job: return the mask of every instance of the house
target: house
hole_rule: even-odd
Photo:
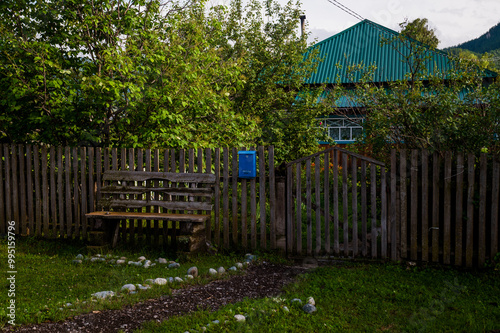
[[[306,82],[311,85],[326,84],[327,90],[339,84],[351,90],[363,75],[363,70],[373,65],[375,69],[371,78],[371,82],[386,88],[389,82],[407,80],[409,75],[423,69],[436,73],[447,73],[453,68],[455,59],[445,52],[430,48],[418,42],[408,39],[408,43],[396,39],[399,33],[369,20],[365,20],[339,33],[316,44],[311,48],[317,48],[320,56],[323,60],[318,66],[317,71]],[[333,113],[319,120],[320,126],[324,127],[332,141],[328,142],[320,142],[320,144],[336,143],[341,144],[353,143],[363,132],[363,120],[366,114],[362,105],[357,105],[347,96],[342,96],[336,103],[337,107]],[[483,78],[487,82],[491,82],[498,75],[494,72],[485,70]],[[414,47],[420,47],[419,53],[423,55],[420,59],[413,59],[410,54],[415,54]]]

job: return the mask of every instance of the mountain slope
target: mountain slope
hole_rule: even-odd
[[[483,54],[481,53],[489,52],[495,50],[500,49],[500,23],[493,27],[487,32],[481,36],[473,40],[463,43],[459,45],[455,46],[455,48],[465,49],[473,52]]]

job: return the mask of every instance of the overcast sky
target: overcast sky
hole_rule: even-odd
[[[476,38],[485,33],[492,27],[500,22],[500,0],[338,0],[344,5],[364,18],[392,29],[396,31],[400,30],[398,24],[403,22],[405,18],[412,20],[416,18],[427,18],[440,41],[439,48],[444,48],[462,43]],[[360,21],[338,8],[327,0],[302,0],[302,7],[305,13],[308,26],[307,28],[312,34],[312,42],[316,38],[320,41],[350,27]],[[277,0],[284,5],[288,0]]]

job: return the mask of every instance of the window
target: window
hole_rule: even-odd
[[[350,143],[355,142],[357,138],[361,137],[363,132],[362,121],[363,123],[363,118],[349,118],[326,118],[318,119],[320,126],[325,128],[326,133],[331,139],[337,143]]]

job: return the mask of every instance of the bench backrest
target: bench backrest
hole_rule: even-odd
[[[181,173],[159,172],[127,171],[113,171],[109,170],[104,172],[103,177],[104,185],[101,189],[102,198],[99,203],[100,207],[106,210],[115,209],[136,209],[153,206],[162,207],[167,210],[202,210],[206,211],[212,209],[212,198],[214,195],[215,175],[206,173]]]

